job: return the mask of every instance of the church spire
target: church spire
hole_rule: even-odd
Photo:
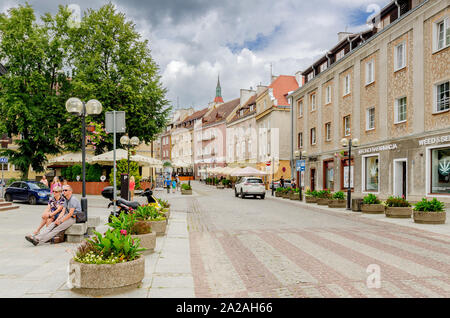
[[[214,100],[214,103],[224,103],[223,99],[221,95],[221,91],[220,78],[220,73],[218,76],[218,80],[216,88],[216,96]]]

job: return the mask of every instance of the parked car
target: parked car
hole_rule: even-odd
[[[246,196],[252,195],[254,197],[258,196],[262,199],[266,198],[265,197],[265,186],[263,181],[261,178],[251,177],[244,177],[239,180],[239,181],[235,186],[235,197],[236,197],[240,196],[243,200]]]
[[[293,186],[291,184],[291,180],[285,180],[284,183],[284,187],[289,187]],[[274,188],[276,189],[281,186],[280,184],[280,180],[276,180],[275,182],[274,180]],[[272,189],[272,183],[270,183],[270,189]]]
[[[47,204],[50,196],[50,188],[49,188],[40,182],[36,181],[16,181],[6,188],[4,197],[6,201],[10,202],[14,200],[25,201],[32,205],[39,203],[43,203]]]

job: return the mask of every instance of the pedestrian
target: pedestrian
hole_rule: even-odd
[[[53,180],[50,187],[51,193],[53,193],[53,190],[56,186],[61,187],[63,186],[61,184],[58,177],[56,175],[53,179]]]
[[[176,193],[177,182],[176,179],[173,179],[172,181],[172,185],[173,193]]]
[[[284,188],[285,183],[284,182],[284,178],[285,177],[281,176],[280,181],[280,187]]]
[[[42,179],[39,181],[46,186],[47,188],[48,186],[48,180],[47,180],[45,175],[43,175]]]
[[[135,183],[135,177],[133,176],[131,176],[129,182],[129,186],[130,200],[132,201],[134,197]]]
[[[177,190],[179,190],[181,185],[180,183],[180,179],[178,174],[177,173],[176,178]]]
[[[59,214],[62,210],[64,206],[65,200],[61,193],[62,189],[59,187],[54,187],[53,196],[49,199],[48,204],[46,208],[41,217],[42,219],[40,224],[36,231],[34,231],[33,236],[37,236],[44,225],[48,226],[59,217]]]

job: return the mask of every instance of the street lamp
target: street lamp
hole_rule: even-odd
[[[300,201],[303,201],[302,192],[302,180],[301,169],[300,167],[299,176],[299,197]],[[294,152],[296,158],[299,158],[299,160],[302,160],[302,157],[306,157],[308,152],[304,151],[301,152],[298,150]]]
[[[129,183],[130,167],[130,148],[133,148],[139,145],[140,141],[138,137],[134,136],[136,137],[129,138],[129,137],[125,135],[120,138],[120,142],[122,145],[123,146],[127,148],[127,171],[128,181]],[[127,191],[128,195],[128,199],[130,199],[130,194],[129,190]]]
[[[356,147],[359,146],[359,141],[357,138],[351,139],[343,138],[341,141],[341,145],[344,147],[349,147],[348,156],[348,180],[347,201],[347,210],[351,210],[351,150],[352,146]]]
[[[85,181],[86,167],[86,151],[85,147],[86,131],[86,124],[85,119],[87,115],[97,115],[101,114],[102,110],[102,104],[98,100],[92,99],[86,103],[75,97],[67,99],[65,106],[67,111],[72,114],[81,117],[82,121],[82,191],[81,206],[82,210],[85,214],[87,220],[87,210],[86,185]]]

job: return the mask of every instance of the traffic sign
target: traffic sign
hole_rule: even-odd
[[[0,164],[7,164],[8,162],[8,158],[6,157],[0,157]]]
[[[266,166],[271,166],[271,161],[267,161],[266,164]]]
[[[305,171],[306,161],[304,160],[297,160],[296,163],[296,170],[299,171]]]

